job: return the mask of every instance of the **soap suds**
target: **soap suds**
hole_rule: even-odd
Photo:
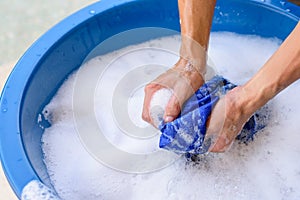
[[[149,109],[151,118],[153,122],[156,127],[159,127],[160,123],[162,123],[164,119],[164,113],[167,105],[173,93],[172,90],[166,88],[162,88],[154,93],[150,102],[150,107]]]
[[[21,200],[60,200],[60,198],[56,195],[54,191],[46,186],[40,182],[36,180],[32,180],[23,188],[21,196]]]
[[[230,150],[223,154],[209,154],[193,158],[194,162],[189,162],[183,157],[164,169],[149,174],[127,174],[109,168],[96,161],[83,147],[77,135],[72,112],[72,88],[74,84],[75,75],[71,75],[45,109],[47,113],[47,118],[51,119],[52,126],[45,129],[42,140],[44,159],[52,183],[60,197],[65,200],[100,199],[146,199],[150,200],[167,199],[220,199],[224,200],[281,199],[295,200],[300,198],[300,143],[300,124],[298,123],[300,114],[299,96],[300,83],[296,82],[270,102],[270,108],[273,114],[267,127],[263,130],[258,132],[253,141],[246,145],[235,142]],[[209,55],[216,67],[217,73],[238,84],[244,83],[260,68],[279,46],[280,41],[276,39],[265,39],[260,37],[240,35],[229,33],[212,33],[210,41]],[[127,138],[114,123],[111,110],[111,100],[113,96],[113,89],[126,72],[132,70],[132,66],[141,66],[142,62],[149,61],[166,66],[172,66],[177,60],[177,56],[164,54],[148,49],[133,57],[126,57],[106,71],[101,80],[95,95],[95,113],[103,131],[110,142],[130,152],[149,152],[154,151],[158,144],[158,135],[148,140],[142,141],[136,141],[132,138]],[[168,37],[133,46],[93,59],[81,67],[87,70],[95,66],[101,66],[104,60],[111,60],[129,50],[146,46],[165,46],[171,44],[179,47],[180,41],[179,37]],[[130,112],[140,113],[133,120],[142,120],[140,116],[143,97],[143,93],[139,92],[140,97],[135,96],[136,100],[129,103],[131,107]],[[145,74],[154,73],[150,69]],[[139,104],[135,108],[133,102]]]

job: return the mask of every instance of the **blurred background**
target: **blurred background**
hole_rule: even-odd
[[[291,2],[296,4],[300,6],[300,0],[288,0]]]
[[[6,80],[13,67],[17,61],[31,44],[50,28],[67,16],[83,7],[84,7],[96,1],[94,0],[53,0],[49,1],[33,0],[0,0],[0,15],[1,13],[0,22],[1,26],[0,27],[0,91],[1,91]],[[12,200],[17,199],[11,190],[6,180],[0,164],[0,200]],[[299,5],[300,5],[300,0],[292,0],[290,1]]]

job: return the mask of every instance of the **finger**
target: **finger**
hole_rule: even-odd
[[[189,98],[195,93],[194,89],[191,86],[185,79],[180,80],[180,84],[176,84],[173,94],[166,107],[164,117],[165,122],[170,122],[174,120],[180,113],[183,105],[186,101]]]
[[[203,143],[209,149],[206,151],[211,152],[219,152],[220,150],[223,146],[223,142],[219,140],[221,140],[220,136],[221,132],[220,127],[216,126],[213,127],[213,129],[211,125],[207,130]]]
[[[173,94],[168,103],[165,110],[164,117],[164,121],[167,123],[173,121],[179,114],[181,110],[181,107],[177,98],[176,95]]]
[[[223,129],[223,130],[218,138],[216,142],[209,151],[214,152],[224,152],[228,150],[229,150],[232,145],[234,141],[235,135],[236,130],[231,130],[231,128],[229,129]],[[227,130],[225,133],[224,130]]]
[[[220,149],[224,146],[222,138],[224,130],[225,120],[226,122],[225,106],[224,99],[220,99],[217,103],[213,109],[211,114],[208,119],[206,123],[207,129],[206,134],[204,140],[209,139],[210,139],[210,146],[208,150],[208,151],[213,152],[220,152]]]
[[[224,139],[225,138],[219,137],[215,143],[213,144],[209,150],[209,152],[220,153],[225,152],[227,148],[227,145]]]

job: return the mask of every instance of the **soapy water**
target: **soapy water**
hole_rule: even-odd
[[[44,115],[51,122],[51,127],[45,129],[42,139],[42,147],[44,154],[44,159],[52,184],[61,198],[66,200],[73,199],[182,199],[300,199],[300,163],[299,159],[300,153],[300,139],[298,119],[300,112],[298,91],[300,87],[299,82],[295,83],[278,95],[269,103],[269,107],[272,111],[268,126],[256,134],[254,141],[246,144],[235,142],[230,150],[223,154],[210,154],[189,158],[181,157],[165,168],[152,172],[139,174],[135,173],[124,173],[113,169],[95,160],[82,144],[81,138],[77,135],[72,108],[73,90],[76,74],[72,74],[61,87],[54,98],[44,109]],[[158,133],[147,139],[135,141],[135,137],[129,137],[119,129],[111,107],[115,89],[126,72],[131,70],[130,65],[140,66],[136,63],[149,59],[165,66],[172,66],[177,60],[176,56],[159,52],[148,49],[124,57],[103,73],[94,96],[94,111],[103,133],[108,140],[122,150],[132,153],[149,153],[157,151],[159,137]],[[217,73],[237,84],[242,84],[252,76],[274,52],[278,48],[280,41],[274,38],[266,39],[256,36],[247,36],[230,33],[212,33],[210,42],[209,55],[215,64]],[[102,65],[104,60],[110,60],[130,50],[145,46],[163,46],[173,43],[179,46],[179,38],[173,36],[154,40],[126,48],[92,59],[80,68],[86,70]],[[144,128],[148,125],[140,119],[143,98],[142,87],[126,96],[118,102],[127,102],[128,117],[136,126]],[[126,160],[119,159],[120,163],[125,165]],[[157,73],[147,68],[147,73]]]
[[[153,122],[156,127],[159,127],[160,123],[164,120],[163,118],[165,109],[173,93],[172,90],[166,88],[162,88],[154,93],[150,102],[149,113],[150,111],[150,116]]]
[[[36,180],[32,180],[24,187],[22,191],[21,200],[60,200],[60,199],[54,191],[46,186],[40,182]]]

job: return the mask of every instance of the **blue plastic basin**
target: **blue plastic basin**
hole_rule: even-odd
[[[46,33],[30,47],[16,65],[8,80],[2,93],[0,105],[0,154],[4,170],[10,184],[19,198],[23,187],[32,180],[39,180],[51,187],[46,169],[42,161],[41,140],[43,130],[37,123],[37,118],[44,106],[48,103],[69,74],[80,66],[85,58],[94,47],[109,37],[126,30],[142,27],[161,27],[179,31],[179,25],[177,1],[173,0],[103,0],[81,10],[59,23]],[[212,31],[230,31],[243,34],[255,34],[265,37],[277,37],[284,40],[296,25],[300,15],[300,8],[284,1],[238,0],[218,0],[213,23]]]

